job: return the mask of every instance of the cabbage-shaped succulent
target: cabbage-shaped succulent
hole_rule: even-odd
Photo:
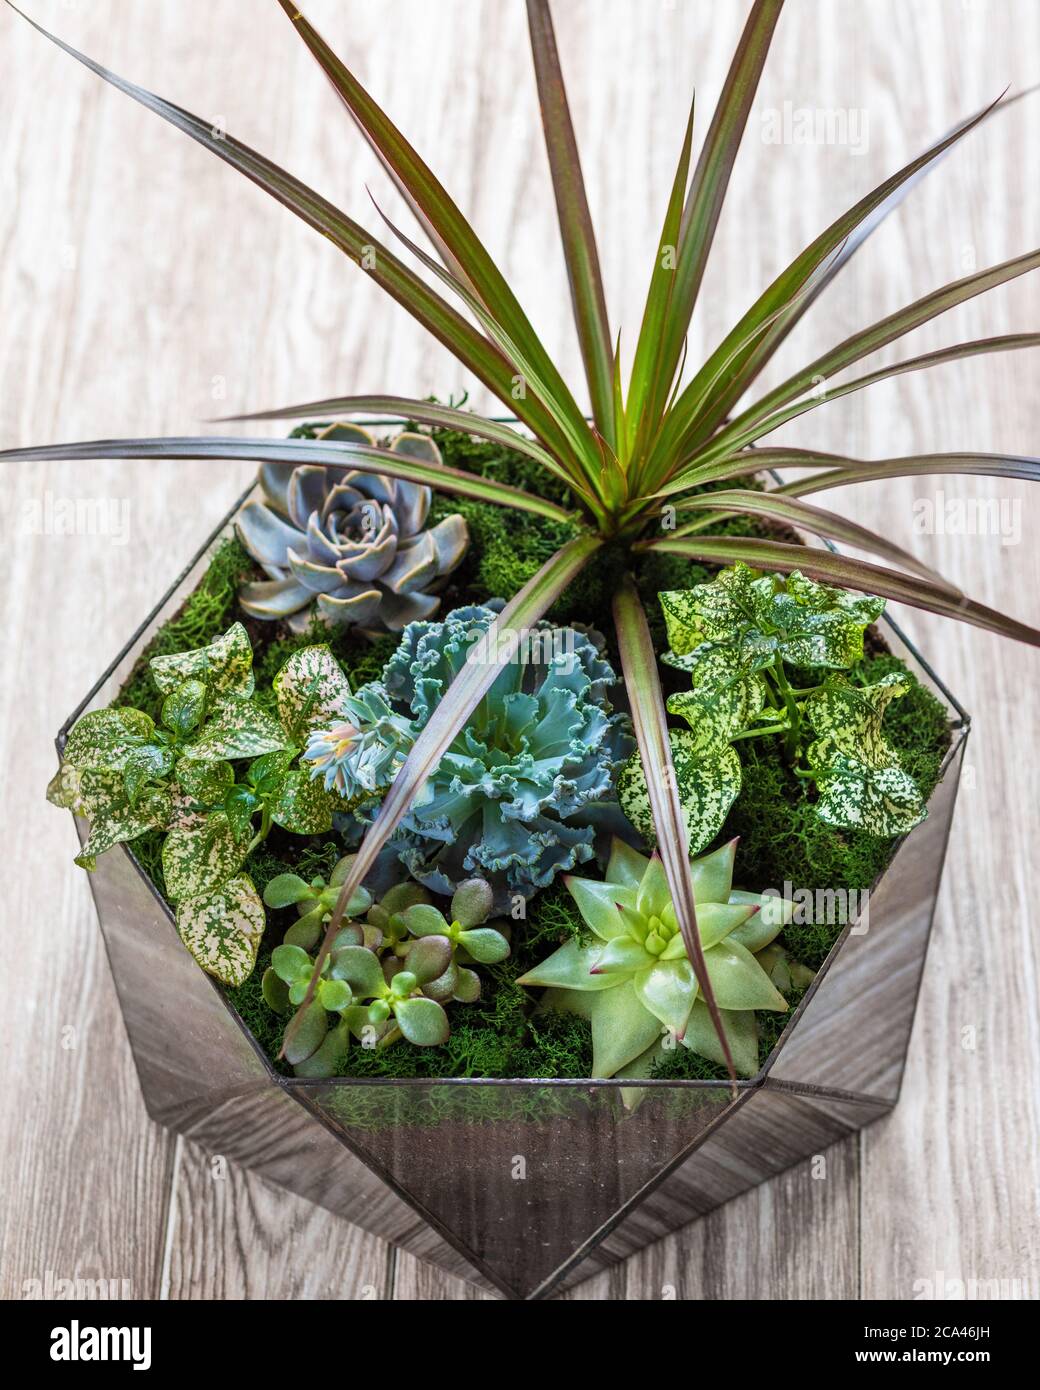
[[[353,625],[366,632],[399,631],[412,621],[432,617],[438,606],[437,591],[464,556],[469,540],[465,519],[456,513],[425,530],[432,494],[428,487],[344,466],[264,463],[258,474],[264,500],[247,503],[235,523],[240,542],[271,578],[244,584],[238,593],[242,608],[253,617],[270,620],[286,619],[295,631],[305,631],[315,613],[329,625]],[[403,431],[390,445],[393,452],[440,465],[440,453],[430,437]],[[372,445],[375,440],[356,425],[332,424],[318,437]]]
[[[522,636],[516,651],[438,765],[392,839],[390,849],[416,879],[435,892],[449,894],[464,880],[478,874],[493,884],[497,911],[507,910],[512,895],[528,897],[551,882],[557,873],[594,858],[598,830],[626,829],[615,796],[615,774],[634,747],[627,715],[613,712],[606,694],[617,678],[603,655],[599,635],[544,623]],[[313,773],[357,804],[359,817],[371,819],[395,773],[474,645],[490,627],[496,615],[496,605],[460,608],[440,621],[409,624],[381,679],[341,701],[345,724],[313,736],[302,761],[313,763]]]
[[[647,1074],[637,1063],[652,1060],[664,1037],[670,1045],[680,1044],[719,1063],[724,1057],[682,938],[662,862],[656,854],[650,860],[616,839],[603,883],[570,875],[564,882],[597,940],[585,947],[572,939],[518,980],[521,985],[550,987],[547,1004],[591,1019],[594,1077]],[[777,937],[791,906],[781,898],[732,890],[735,840],[691,863],[699,933],[707,971],[736,1069],[746,1076],[758,1071],[756,1009],[785,1011],[788,1005],[757,956]]]

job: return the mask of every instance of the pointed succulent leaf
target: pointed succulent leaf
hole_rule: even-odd
[[[196,739],[183,750],[186,758],[206,761],[248,758],[255,758],[262,754],[285,749],[291,746],[280,724],[253,701],[245,698],[229,700],[218,708],[207,722]]]
[[[286,1030],[284,1053],[286,1060],[295,1067],[300,1064],[317,1051],[324,1041],[328,1030],[327,1012],[316,997],[309,1004],[303,1005],[293,1021],[293,1028]]]
[[[294,653],[276,675],[273,682],[279,715],[284,729],[295,744],[304,746],[313,731],[327,728],[341,716],[342,700],[351,693],[349,683],[327,643],[308,647]]]
[[[730,901],[731,888],[737,841],[735,837],[713,852],[699,857],[690,863],[697,903],[725,903]]]
[[[183,739],[202,722],[205,714],[208,694],[206,685],[198,679],[187,679],[176,687],[163,701],[161,712],[161,723],[179,739]]]
[[[751,1010],[731,1010],[721,1009],[720,1014],[734,1064],[739,1074],[745,1077],[754,1076],[758,1070],[758,1028],[755,1012]],[[698,1054],[721,1066],[725,1066],[725,1058],[707,1007],[701,999],[697,999],[689,1015],[682,1043],[688,1050]]]
[[[587,879],[574,875],[569,875],[564,878],[565,885],[578,907],[584,921],[601,940],[608,941],[625,930],[618,908],[619,903],[634,909],[639,885],[625,886],[610,881],[602,882]],[[650,865],[647,859],[643,864]]]
[[[641,1054],[659,1038],[662,1026],[658,1018],[646,1008],[638,997],[631,981],[627,981],[591,997],[590,1017],[592,1026],[593,1048],[592,1075],[598,1078],[608,1078]]]
[[[702,944],[705,950],[724,940],[728,940],[732,934],[757,915],[759,910],[757,904],[723,903],[706,903],[702,906],[698,901],[698,923]]]
[[[417,1046],[433,1046],[442,1044],[447,1041],[450,1031],[448,1017],[440,1004],[430,998],[405,998],[395,1004],[394,1015],[401,1032],[408,1041]]]
[[[301,769],[294,769],[285,775],[278,790],[269,803],[269,811],[273,821],[292,833],[303,835],[323,834],[331,830],[335,798],[325,791],[323,784],[313,780]]]
[[[358,999],[369,999],[382,995],[385,985],[384,975],[378,958],[375,953],[363,946],[349,945],[334,951],[330,973],[333,978],[345,980],[350,986]]]
[[[499,963],[510,954],[510,944],[498,930],[488,927],[471,930],[465,930],[459,933],[457,939],[460,946],[464,947],[474,962],[487,965]]]
[[[264,972],[262,979],[262,993],[265,1003],[275,1012],[279,1014],[286,1014],[290,1007],[288,987],[272,967],[268,967]]]
[[[490,885],[484,879],[474,878],[463,881],[456,890],[451,901],[451,918],[464,928],[475,927],[486,921],[493,908],[493,892]]]
[[[130,752],[153,741],[155,725],[149,716],[135,709],[120,708],[90,712],[79,719],[68,735],[63,754],[64,762],[76,768],[93,768],[111,771],[122,771]]]
[[[622,975],[630,975],[637,970],[646,968],[654,961],[640,942],[627,935],[618,935],[606,943],[602,949],[596,951],[590,970],[594,974],[610,973]]]
[[[750,952],[736,942],[722,941],[705,956],[712,987],[721,1010],[763,1009],[785,1011],[788,1005]]]
[[[187,679],[198,679],[204,683],[215,700],[251,696],[255,686],[252,668],[252,648],[245,628],[237,621],[229,630],[210,644],[194,651],[153,657],[148,665],[160,694],[169,695]]]
[[[213,891],[182,899],[177,905],[176,917],[178,933],[192,955],[205,971],[231,987],[239,986],[251,973],[255,964],[258,947],[265,928],[264,908],[249,876],[241,875],[223,883]]]
[[[637,998],[646,1009],[677,1037],[682,1038],[697,990],[697,982],[689,961],[684,958],[679,960],[660,961],[634,974],[632,985]]]
[[[237,875],[246,855],[248,842],[237,837],[226,814],[216,811],[207,816],[200,825],[185,827],[175,826],[169,832],[163,845],[162,858],[165,882],[171,901],[197,897],[214,891],[223,883]]]
[[[316,890],[298,875],[291,873],[279,874],[270,881],[264,889],[263,900],[267,906],[276,909],[283,908],[304,902],[316,896]]]
[[[605,876],[606,883],[621,884],[628,888],[637,889],[650,860],[616,835],[612,840],[610,856]]]
[[[592,973],[600,947],[581,947],[575,940],[570,940],[556,950],[553,954],[520,977],[516,983],[526,986],[599,991],[613,988],[617,983],[617,976]]]

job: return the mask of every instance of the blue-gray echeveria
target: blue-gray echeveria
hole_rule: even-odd
[[[432,617],[438,606],[437,590],[462,559],[470,541],[463,516],[454,513],[425,530],[432,494],[428,487],[348,467],[264,463],[258,472],[263,501],[250,501],[239,514],[235,528],[244,547],[270,578],[244,584],[238,593],[242,608],[254,618],[286,621],[297,632],[306,629],[315,613],[328,624],[355,626],[367,632],[399,631],[414,620]],[[428,436],[403,431],[390,444],[392,451],[440,465],[440,450]],[[319,438],[373,445],[375,439],[357,426],[340,423],[324,429]]]
[[[615,776],[634,746],[627,715],[613,712],[606,693],[617,681],[597,634],[543,624],[521,635],[514,653],[439,764],[390,843],[390,849],[416,879],[435,892],[447,894],[475,874],[492,883],[497,911],[507,910],[513,895],[528,897],[551,882],[557,873],[594,858],[598,830],[627,829],[616,802]],[[314,734],[303,756],[318,777],[355,803],[358,818],[371,820],[393,777],[475,643],[489,630],[500,604],[459,608],[440,621],[409,624],[381,679],[342,699],[343,724]]]
[[[597,940],[585,947],[572,939],[519,980],[520,985],[548,987],[545,1005],[585,1016],[592,1024],[594,1077],[648,1074],[638,1063],[653,1058],[662,1045],[680,1044],[721,1064],[723,1053],[686,952],[661,860],[656,854],[650,860],[616,839],[603,882],[568,875],[564,882]],[[737,1071],[752,1076],[759,1068],[755,1009],[786,1011],[787,1003],[756,956],[774,940],[789,915],[790,905],[782,898],[731,889],[736,841],[691,862],[700,938],[708,974]]]

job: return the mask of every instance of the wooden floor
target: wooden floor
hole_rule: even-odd
[[[4,480],[0,690],[0,837],[3,845],[0,1136],[0,1292],[14,1299],[63,1279],[108,1278],[147,1298],[464,1298],[480,1295],[370,1237],[170,1136],[146,1120],[69,819],[43,803],[55,729],[247,480],[250,468],[217,464],[114,464],[13,469]],[[324,241],[203,151],[101,83],[0,7],[0,444],[197,431],[206,417],[348,391],[457,392],[469,385],[449,358]],[[825,1181],[797,1168],[570,1295],[587,1298],[915,1298],[950,1280],[980,1281],[980,1295],[1040,1292],[1037,969],[1039,652],[905,610],[900,617],[976,720],[902,1098],[892,1117],[828,1153]],[[1040,81],[1040,7],[1032,0],[789,0],[757,99],[689,344],[695,361],[768,280],[840,210],[1006,86]],[[443,174],[576,380],[577,361],[519,0],[309,0],[309,13]],[[106,64],[211,119],[298,173],[372,225],[366,182],[390,210],[400,203],[273,0],[23,0],[35,17]],[[692,84],[702,134],[747,6],[741,0],[567,0],[555,8],[614,320],[630,350]],[[788,368],[873,319],[962,274],[1040,245],[1040,95],[993,119],[919,188],[820,302],[780,355]],[[788,441],[870,457],[957,448],[1040,454],[1037,357],[1020,352],[906,377],[821,409],[786,430]],[[984,602],[1040,625],[1040,490],[997,480],[934,480],[867,486],[835,503],[941,566]],[[1040,279],[1024,278],[929,325],[889,360],[972,336],[1040,329]],[[943,494],[1002,501],[1010,534],[915,534],[929,509],[943,521]],[[801,109],[845,112],[846,144],[773,143],[773,128],[803,129]],[[64,513],[77,499],[113,499],[112,524],[61,535]]]

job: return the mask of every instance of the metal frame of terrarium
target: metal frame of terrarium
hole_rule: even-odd
[[[228,998],[182,948],[170,910],[126,844],[101,857],[90,883],[147,1109],[153,1119],[446,1270],[514,1298],[540,1298],[602,1269],[885,1114],[898,1098],[970,721],[964,710],[887,615],[881,623],[888,641],[951,711],[951,739],[924,823],[901,840],[869,895],[869,931],[860,918],[847,924],[757,1076],[737,1083],[655,1080],[638,1083],[584,1079],[300,1079],[277,1073]],[[252,485],[235,504],[58,732],[59,754],[73,722],[101,696],[112,697],[155,628],[195,586],[210,552],[252,490]]]

